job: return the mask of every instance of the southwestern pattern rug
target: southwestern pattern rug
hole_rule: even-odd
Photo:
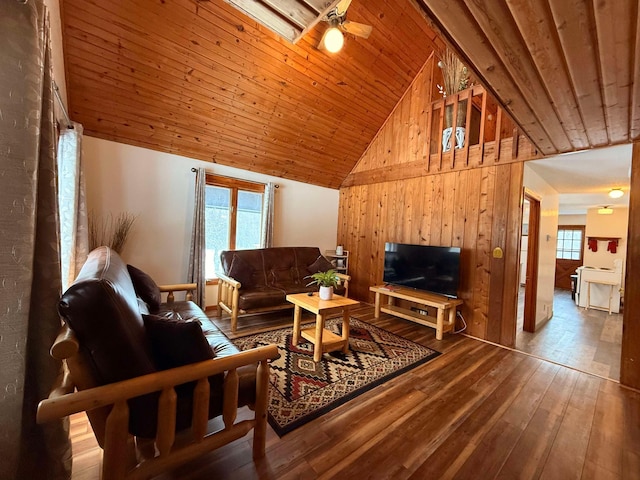
[[[322,360],[316,364],[313,360],[313,345],[302,338],[298,346],[292,344],[292,326],[235,339],[234,343],[242,350],[273,343],[277,345],[281,357],[270,364],[269,423],[280,437],[384,382],[437,357],[440,353],[365,322],[351,318],[350,325],[349,352],[344,355],[341,351],[324,354]],[[337,334],[341,334],[341,318],[326,320],[325,328]]]

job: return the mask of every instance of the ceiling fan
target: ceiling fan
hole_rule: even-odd
[[[373,30],[372,26],[346,20],[346,14],[352,0],[341,0],[333,9],[328,12],[323,20],[330,24],[324,33],[321,40],[318,45],[319,50],[326,50],[333,53],[337,52],[342,48],[344,41],[343,32],[367,39]]]

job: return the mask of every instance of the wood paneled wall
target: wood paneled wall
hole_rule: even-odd
[[[627,259],[625,269],[625,280],[621,371],[620,381],[623,384],[640,390],[640,320],[638,313],[640,306],[640,278],[637,273],[640,268],[640,142],[636,142],[633,146],[631,181],[632,188],[630,194],[627,252]]]
[[[406,168],[407,164],[419,164],[426,156],[426,124],[419,119],[431,101],[435,61],[430,59],[378,134],[354,171],[361,180],[342,188],[340,194],[338,239],[350,252],[350,290],[354,298],[369,302],[373,300],[368,287],[382,282],[384,242],[393,242],[462,247],[460,293],[464,303],[462,311],[468,325],[467,332],[474,336],[510,346],[515,343],[515,324],[518,286],[517,275],[521,218],[523,164],[520,160],[503,163],[495,161],[438,171]],[[404,178],[398,178],[393,167],[400,169]],[[496,248],[502,249],[502,257],[492,254]],[[363,182],[368,170],[376,173]],[[536,155],[534,148],[525,147],[532,155]]]
[[[518,288],[517,275],[517,264],[519,257],[519,230],[521,222],[521,202],[523,162],[493,166],[345,188],[341,190],[338,239],[350,252],[350,291],[353,297],[364,301],[373,302],[368,286],[382,283],[384,248],[385,242],[393,242],[461,247],[461,266],[460,297],[465,301],[462,311],[468,325],[468,333],[477,337],[512,346],[515,340],[515,320]],[[503,250],[503,258],[494,258],[492,252],[497,246]]]

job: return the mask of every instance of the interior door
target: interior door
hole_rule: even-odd
[[[556,261],[555,287],[560,289],[571,290],[571,275],[575,274],[577,268],[583,265],[584,238],[585,226],[558,226]]]
[[[534,334],[536,325],[536,315],[538,272],[539,248],[540,216],[541,212],[540,199],[525,189],[524,199],[529,202],[528,234],[525,285],[525,290],[523,320],[523,330]]]

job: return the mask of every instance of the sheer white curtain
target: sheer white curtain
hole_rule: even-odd
[[[88,223],[84,179],[81,163],[83,128],[81,124],[73,123],[74,128],[62,127],[58,143],[58,190],[60,221],[60,238],[62,281],[63,292],[72,283],[87,257],[89,248],[88,235]]]
[[[274,215],[275,191],[276,185],[272,182],[266,183],[263,200],[263,216],[261,238],[261,248],[268,248],[273,246],[273,235]]]
[[[192,283],[197,283],[197,287],[194,300],[200,307],[204,308],[204,294],[206,281],[205,276],[205,199],[206,173],[204,168],[197,168],[196,174],[194,208],[194,212],[188,276],[188,281]]]

